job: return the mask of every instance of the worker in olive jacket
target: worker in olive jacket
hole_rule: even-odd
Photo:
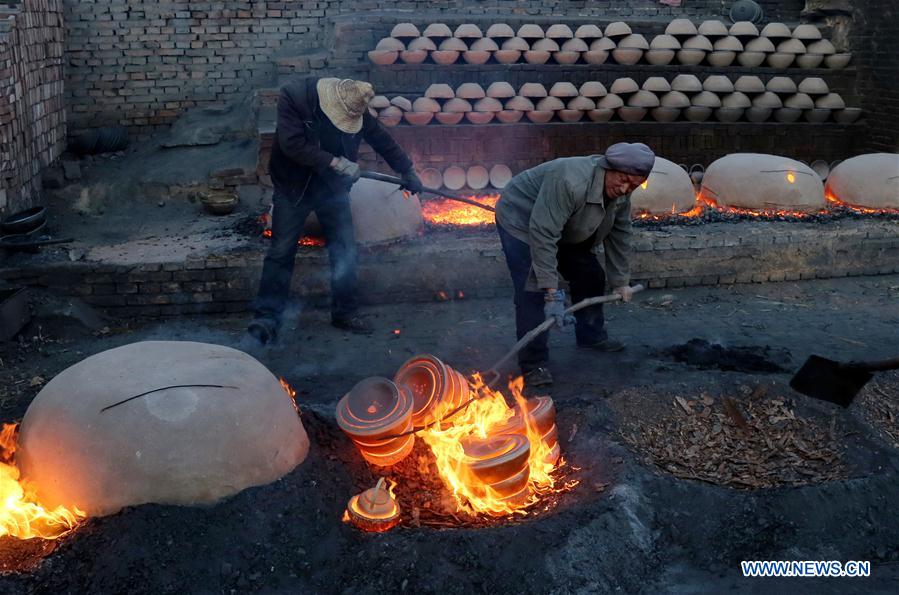
[[[568,281],[573,303],[604,294],[607,282],[625,302],[631,299],[629,260],[631,234],[630,195],[649,176],[656,158],[652,150],[644,144],[620,143],[610,146],[604,155],[562,158],[545,163],[516,175],[504,189],[496,211],[497,227],[515,290],[516,325],[518,339],[550,317],[555,318],[559,328],[570,322],[565,315],[566,295],[560,287],[561,277]],[[608,338],[604,325],[602,304],[581,310],[575,314],[577,345],[604,351],[617,351],[625,348],[621,342]],[[543,334],[519,353],[519,363],[528,387],[550,385],[553,380],[547,367],[549,355],[547,334]],[[605,267],[601,267],[594,250],[600,244],[605,250]]]
[[[287,302],[297,245],[310,212],[315,212],[323,230],[330,260],[332,304],[331,318],[333,326],[353,332],[370,333],[369,324],[357,315],[357,253],[349,201],[349,190],[360,177],[360,168],[356,162],[360,143],[363,139],[397,172],[402,175],[403,187],[413,193],[421,192],[422,185],[409,158],[368,110],[374,91],[370,83],[348,79],[307,77],[295,80],[282,88],[279,100],[275,143],[272,151],[270,170],[274,187],[272,227],[272,241],[264,261],[258,296],[254,305],[255,315],[247,331],[263,345],[275,337]]]

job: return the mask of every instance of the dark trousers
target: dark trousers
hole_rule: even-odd
[[[497,223],[500,239],[513,282],[517,339],[521,338],[544,321],[544,291],[526,291],[525,287],[531,270],[531,258],[530,245],[513,237]],[[557,257],[560,276],[568,281],[572,302],[576,303],[590,297],[603,295],[605,290],[605,275],[593,250],[593,238],[580,244],[559,244]],[[604,329],[603,309],[601,304],[576,312],[575,336],[578,344],[587,345],[593,344],[608,338]],[[549,362],[548,333],[544,333],[519,352],[518,360],[523,373],[545,365]]]
[[[259,291],[254,307],[256,318],[265,318],[279,325],[288,300],[298,242],[302,235],[305,222],[311,211],[315,212],[323,230],[329,256],[331,273],[332,319],[342,319],[352,316],[357,307],[357,252],[348,194],[330,195],[324,198],[305,197],[298,202],[275,191],[273,199],[272,232],[271,244],[264,261]]]

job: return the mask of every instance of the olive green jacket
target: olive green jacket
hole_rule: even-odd
[[[632,229],[630,210],[630,194],[605,203],[604,198],[604,170],[599,164],[599,155],[563,158],[547,162],[517,174],[504,189],[497,205],[496,218],[498,223],[515,238],[528,243],[531,249],[532,269],[527,285],[529,291],[559,287],[557,243],[581,243],[593,237],[595,246],[603,245],[605,255],[605,269],[608,285],[613,288],[627,285],[630,280],[629,259]]]

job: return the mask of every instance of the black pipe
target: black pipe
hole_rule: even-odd
[[[495,208],[490,206],[454,193],[444,191],[426,187],[424,187],[423,192],[461,202],[475,206],[491,212],[495,212]],[[402,180],[398,177],[371,171],[361,171],[361,177],[363,178],[402,185]]]

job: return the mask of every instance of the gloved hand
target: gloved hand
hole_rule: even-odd
[[[554,318],[556,328],[562,329],[566,326],[575,322],[575,318],[571,315],[565,313],[566,305],[565,290],[555,290],[553,291],[547,291],[544,295],[545,303],[544,308],[544,312],[546,319]]]
[[[402,188],[413,194],[418,194],[423,191],[423,184],[421,180],[413,169],[410,169],[402,175],[402,179],[401,188]]]
[[[621,301],[625,303],[630,302],[635,292],[633,290],[630,286],[622,286],[614,289],[613,293],[621,296]]]
[[[332,162],[330,166],[332,170],[350,182],[353,183],[359,179],[361,174],[361,170],[358,164],[342,156],[337,158],[336,162]]]

